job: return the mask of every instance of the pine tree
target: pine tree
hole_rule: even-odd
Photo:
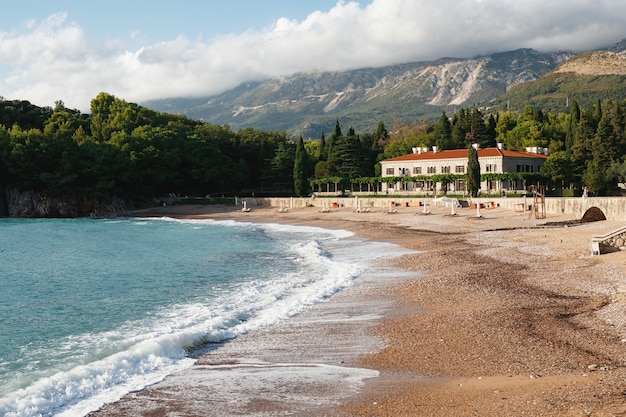
[[[498,122],[497,117],[492,114],[490,114],[487,120],[486,125],[486,133],[487,137],[486,139],[485,146],[490,147],[496,146],[496,139],[497,135],[496,128]]]
[[[384,124],[385,123],[381,121],[378,125],[376,132],[374,136],[374,140],[372,145],[372,149],[378,149],[379,146],[382,147],[383,143],[387,141],[389,137],[388,131],[387,130]]]
[[[593,141],[595,134],[595,128],[593,125],[593,120],[585,113],[583,113],[577,125],[575,135],[575,141],[571,149],[572,158],[575,164],[574,168],[575,168],[578,174],[582,174],[586,167],[587,163],[593,159]]]
[[[338,119],[336,119],[336,122],[331,138],[336,138],[342,136],[342,133]]]
[[[451,137],[452,141],[452,148],[457,149],[462,149],[474,141],[470,129],[470,115],[467,109],[462,109],[453,116]]]
[[[434,125],[433,129],[435,137],[435,144],[440,150],[451,149],[453,148],[452,143],[452,127],[445,112],[443,112],[439,119],[437,123]]]
[[[332,149],[329,153],[328,160],[328,167],[332,176],[336,176],[350,178],[357,178],[363,176],[365,171],[364,166],[365,159],[362,145],[359,139],[355,134],[347,136],[341,136],[333,139],[333,145]],[[349,133],[355,133],[352,128]]]
[[[599,122],[595,135],[592,141],[592,153],[594,162],[600,167],[604,169],[608,168],[611,162],[619,158],[618,151],[619,138],[615,131],[614,126],[611,122],[610,117],[606,113]]]
[[[470,117],[470,131],[474,142],[479,144],[483,147],[489,147],[489,138],[487,132],[487,126],[484,121],[482,113],[477,108],[473,108]]]

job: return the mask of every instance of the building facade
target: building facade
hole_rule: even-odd
[[[432,192],[441,191],[457,193],[464,193],[466,189],[466,175],[468,163],[468,149],[438,151],[435,146],[430,151],[426,148],[414,148],[413,153],[381,161],[381,171],[382,177],[398,177],[398,182],[383,182],[383,192]],[[538,173],[548,157],[547,149],[537,148],[528,148],[526,152],[510,151],[499,146],[492,148],[477,148],[481,174],[526,173]],[[518,192],[524,190],[525,182],[519,179],[512,180],[493,179],[481,181],[481,192],[498,193],[506,191]],[[436,180],[437,175],[453,174],[453,181],[446,184]],[[433,176],[433,180],[428,179]]]

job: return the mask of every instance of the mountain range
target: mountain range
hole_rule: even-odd
[[[216,96],[196,98],[176,98],[150,101],[142,104],[158,111],[185,115],[191,118],[219,125],[227,124],[234,130],[252,128],[271,131],[284,130],[292,137],[319,138],[322,132],[331,133],[337,119],[343,127],[354,127],[357,132],[373,132],[380,121],[390,127],[397,119],[407,123],[423,119],[434,120],[444,111],[449,114],[462,107],[478,106],[513,111],[529,104],[548,110],[567,111],[570,100],[575,100],[583,107],[589,106],[600,99],[611,98],[622,101],[626,96],[626,39],[609,48],[577,54],[570,51],[540,52],[528,48],[471,58],[443,58],[435,61],[407,63],[376,68],[365,68],[336,72],[301,73],[286,77],[246,83]]]

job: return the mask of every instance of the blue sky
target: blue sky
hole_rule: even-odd
[[[328,11],[336,4],[338,0],[220,0],[185,1],[159,0],[110,0],[99,2],[94,2],[75,0],[29,0],[3,5],[0,17],[0,31],[19,31],[30,21],[35,20],[40,21],[55,13],[67,12],[67,22],[76,22],[85,29],[85,35],[92,40],[119,39],[128,41],[131,45],[130,38],[150,43],[174,39],[181,35],[193,39],[201,37],[208,41],[218,34],[240,33],[250,30],[260,30],[271,26],[280,18],[303,20],[312,12],[318,10]],[[367,4],[365,0],[356,3]]]
[[[138,0],[90,2],[79,0],[31,0],[4,4],[0,16],[0,95],[7,99],[24,99],[39,105],[53,105],[56,100],[63,100],[68,107],[89,111],[89,101],[103,90],[133,103],[158,98],[217,94],[246,81],[285,76],[298,72],[346,69],[436,59],[447,56],[465,57],[526,47],[545,51],[563,49],[579,51],[608,46],[626,37],[626,3],[622,0],[411,0],[264,0],[192,1]]]

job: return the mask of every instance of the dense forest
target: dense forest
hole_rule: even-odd
[[[129,201],[140,201],[171,194],[194,196],[221,195],[308,195],[315,185],[325,182],[380,182],[380,160],[408,153],[416,146],[427,147],[435,145],[442,149],[461,149],[475,142],[486,148],[502,142],[506,149],[523,150],[530,146],[549,148],[550,155],[541,174],[551,189],[580,189],[584,184],[592,194],[602,195],[626,180],[626,102],[604,101],[584,110],[574,101],[568,113],[549,113],[527,105],[520,114],[494,113],[474,107],[459,110],[451,116],[442,113],[438,120],[407,123],[397,119],[389,129],[381,122],[375,132],[356,133],[351,127],[344,134],[338,119],[333,131],[317,140],[290,139],[285,132],[248,129],[233,131],[227,126],[212,125],[182,116],[158,112],[101,92],[92,100],[89,114],[66,108],[61,100],[53,107],[38,107],[26,101],[0,101],[0,190],[28,190],[46,196],[80,195],[90,198],[119,198]]]

